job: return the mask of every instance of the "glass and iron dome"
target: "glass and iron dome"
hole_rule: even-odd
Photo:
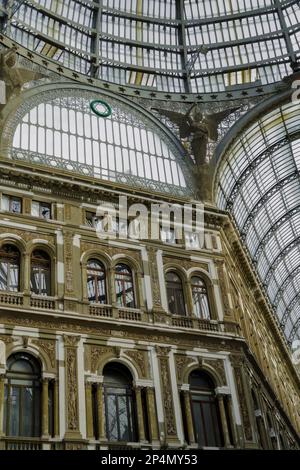
[[[217,178],[217,203],[219,207],[232,213],[242,237],[247,247],[286,337],[290,345],[295,340],[300,339],[300,144],[300,107],[299,102],[294,103],[290,102],[279,107],[259,119],[239,135],[221,160]]]
[[[0,24],[1,34],[31,51],[85,76],[131,87],[169,93],[193,93],[198,94],[224,92],[245,87],[261,87],[275,83],[291,73],[296,68],[300,53],[300,10],[299,1],[275,0],[77,0],[0,0]]]

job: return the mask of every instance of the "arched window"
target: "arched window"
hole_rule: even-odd
[[[219,412],[214,390],[215,386],[210,376],[206,372],[200,371],[193,371],[190,375],[189,379],[192,410],[195,435],[195,437],[200,447],[218,447],[222,446],[222,438]]]
[[[31,291],[35,294],[40,295],[51,296],[51,261],[49,255],[43,251],[39,250],[34,250],[31,257]]]
[[[176,315],[186,315],[183,287],[181,279],[175,272],[168,272],[166,276],[167,294],[169,312]]]
[[[19,290],[20,274],[20,252],[15,246],[11,245],[3,245],[0,250],[0,290],[12,291],[16,292]]]
[[[105,304],[107,303],[106,286],[106,273],[105,268],[103,264],[97,260],[93,259],[88,261],[87,268],[87,286],[88,298],[90,302]]]
[[[197,318],[204,319],[210,319],[211,317],[209,302],[207,289],[206,285],[204,281],[201,277],[197,276],[193,276],[191,280],[192,297],[193,307],[193,313]]]
[[[134,287],[132,271],[127,265],[123,264],[118,264],[115,268],[115,279],[116,299],[117,305],[120,307],[135,308],[136,306]]]
[[[5,431],[7,436],[30,437],[39,437],[41,432],[40,400],[41,392],[40,385],[41,373],[41,369],[37,360],[30,355],[23,353],[17,353],[10,356],[7,362],[7,383],[5,386],[5,402],[4,415]]]
[[[132,377],[127,368],[120,364],[112,363],[105,366],[103,373],[104,377],[104,390],[105,410],[106,436],[109,441],[119,441],[132,442],[136,441],[137,436],[136,429],[136,414],[132,382]]]

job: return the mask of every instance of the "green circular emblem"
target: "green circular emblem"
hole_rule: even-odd
[[[112,113],[112,109],[105,101],[98,99],[99,100],[95,100],[90,103],[90,107],[91,109],[97,116],[105,118],[109,117]]]

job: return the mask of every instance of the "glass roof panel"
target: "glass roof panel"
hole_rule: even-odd
[[[232,211],[236,222],[256,266],[261,280],[264,285],[289,342],[296,338],[300,339],[300,297],[297,296],[300,286],[300,104],[290,102],[270,112],[248,128],[234,142],[220,165],[216,199],[220,208]]]
[[[298,29],[300,10],[299,1],[275,0],[262,1],[246,0],[94,0],[60,0],[12,1],[0,0],[1,18],[0,27],[2,34],[30,49],[86,75],[119,84],[154,89],[167,92],[201,93],[224,92],[235,87],[265,85],[279,81],[285,76],[290,75],[300,53],[300,33]]]

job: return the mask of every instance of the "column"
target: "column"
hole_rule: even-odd
[[[71,441],[74,440],[81,439],[79,409],[78,370],[78,343],[80,339],[80,336],[63,335],[64,342],[65,362],[65,382],[66,404],[66,427],[65,438]]]
[[[23,290],[25,294],[29,295],[30,293],[30,257],[29,253],[25,252],[23,255]]]
[[[56,261],[56,271],[57,269],[56,277],[57,283],[56,294],[59,298],[63,298],[64,294],[65,275],[64,270],[65,272],[64,255],[64,239],[63,234],[61,228],[56,231],[57,252]]]
[[[21,283],[23,278],[23,286],[21,285],[21,290],[23,290],[24,295],[23,299],[23,303],[24,307],[29,307],[30,305],[30,257],[29,253],[25,252],[24,254],[23,252],[23,268],[21,265]]]
[[[190,398],[190,394],[186,389],[184,392],[183,390],[184,400],[184,405],[187,428],[189,443],[190,445],[195,444],[195,438],[193,422]]]
[[[235,423],[234,418],[233,407],[232,403],[232,399],[231,395],[228,395],[227,398],[228,407],[229,411],[229,415],[231,423],[231,427],[233,436],[234,446],[237,447],[238,445],[238,440]]]
[[[43,438],[48,438],[49,436],[49,407],[48,409],[49,403],[49,379],[47,378],[43,378],[42,383],[42,434]]]
[[[94,439],[93,422],[92,401],[92,383],[88,382],[85,383],[86,404],[86,420],[87,438],[89,439]]]
[[[219,394],[217,397],[219,406],[220,415],[221,419],[222,427],[224,438],[224,444],[226,448],[231,446],[229,433],[224,403],[224,399],[223,395]]]
[[[103,391],[103,384],[98,382],[97,387],[97,407],[98,427],[98,438],[101,442],[106,440],[105,421],[104,400]]]
[[[141,387],[137,386],[135,388],[136,405],[137,409],[138,430],[139,432],[139,440],[145,442],[145,432],[144,421],[143,410],[141,394]]]
[[[4,391],[5,375],[0,375],[0,438],[5,434],[4,431],[3,426],[4,408]]]
[[[156,353],[158,361],[159,367],[159,372],[161,388],[163,408],[164,414],[164,424],[165,444],[167,444],[171,447],[178,447],[180,443],[177,432],[177,419],[175,415],[174,396],[172,384],[170,365],[169,355],[171,348],[169,347],[156,346]]]
[[[143,275],[141,272],[137,272],[137,284],[138,294],[139,306],[142,311],[146,310],[145,309],[144,293],[143,282]]]
[[[59,436],[59,395],[58,380],[56,379],[54,379],[53,388],[54,408],[54,436],[57,437]]]
[[[193,301],[192,296],[191,285],[190,281],[186,281],[188,280],[184,281],[184,294],[185,294],[187,313],[186,311],[187,316],[194,317],[193,312]]]
[[[150,438],[151,441],[159,441],[159,437],[157,420],[157,416],[155,402],[155,393],[153,388],[147,387],[146,392],[147,409],[149,426]]]
[[[115,286],[115,277],[114,268],[109,268],[107,272],[107,274],[109,281],[110,298],[112,307],[112,314],[114,318],[118,318],[119,313],[118,312],[117,302]]]

